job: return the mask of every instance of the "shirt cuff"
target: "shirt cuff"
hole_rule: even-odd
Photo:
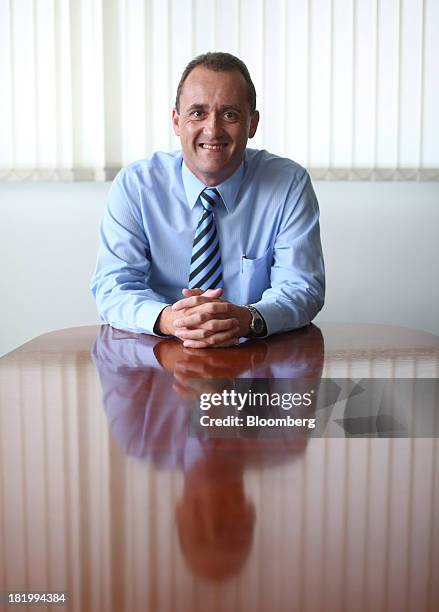
[[[287,321],[284,321],[285,315],[284,309],[283,309],[277,304],[273,302],[270,303],[261,301],[262,302],[251,304],[262,316],[265,322],[267,330],[267,334],[261,338],[266,338],[271,335],[291,329],[291,325],[288,327]]]
[[[143,333],[147,333],[161,338],[168,338],[173,336],[168,336],[154,331],[157,321],[163,310],[168,306],[171,306],[168,303],[154,302],[151,301],[144,305],[140,314],[139,319],[141,326],[145,329]]]

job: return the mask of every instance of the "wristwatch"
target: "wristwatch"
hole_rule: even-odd
[[[266,335],[266,325],[265,321],[257,309],[252,306],[248,305],[244,305],[250,312],[252,316],[250,323],[250,332],[247,337],[251,338],[252,337],[261,337]]]

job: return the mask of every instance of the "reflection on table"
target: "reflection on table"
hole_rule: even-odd
[[[260,379],[290,379],[296,386],[321,379],[320,398],[327,393],[325,382],[330,378],[439,378],[439,344],[437,336],[398,328],[327,324],[219,351],[187,351],[177,342],[117,331],[107,326],[60,331],[40,337],[0,360],[0,437],[1,461],[0,590],[68,590],[71,610],[154,610],[264,610],[434,610],[439,607],[438,458],[437,439],[378,437],[318,438],[303,430],[291,437],[278,430],[277,436],[220,435],[189,435],[188,424],[195,394],[218,379],[238,379],[252,385]],[[318,414],[326,408],[316,403],[308,409]]]

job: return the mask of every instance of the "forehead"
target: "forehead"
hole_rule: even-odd
[[[180,105],[185,106],[196,104],[213,104],[217,103],[235,105],[243,105],[248,103],[248,89],[247,84],[242,74],[238,70],[222,71],[215,71],[202,66],[197,66],[190,73],[184,82],[180,98]]]

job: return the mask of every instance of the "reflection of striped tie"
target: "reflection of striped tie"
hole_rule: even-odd
[[[215,223],[214,212],[214,207],[221,202],[221,197],[218,191],[214,188],[206,188],[200,195],[204,210],[195,232],[190,269],[189,288],[199,288],[204,291],[211,289],[223,287],[221,260],[218,237]]]

